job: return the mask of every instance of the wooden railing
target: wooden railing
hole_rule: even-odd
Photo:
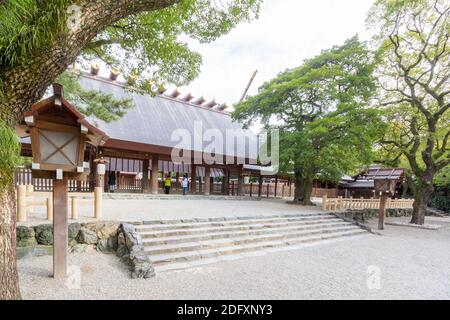
[[[34,191],[53,191],[53,183],[52,179],[33,178],[31,169],[20,167],[15,169],[14,183],[16,187],[20,185],[34,185]],[[68,180],[68,192],[92,192],[91,187],[88,181],[82,181]]]
[[[345,198],[341,197],[333,198],[329,198],[326,196],[322,196],[322,210],[332,210],[355,209],[380,209],[380,199],[376,199],[372,198],[371,199],[359,198]],[[412,208],[414,200],[412,199],[394,199],[388,198],[386,204],[386,208],[390,209],[403,208]]]
[[[53,207],[53,192],[39,192],[33,191],[33,185],[19,185],[17,188],[17,222],[23,222],[27,220],[34,207],[45,207],[47,220],[52,221],[54,216]],[[69,194],[68,199],[68,215],[72,220],[77,220],[79,215],[79,206],[91,206],[93,211],[93,218],[101,218],[102,214],[102,192],[101,188],[95,188],[95,192],[89,193],[78,193],[74,192]]]

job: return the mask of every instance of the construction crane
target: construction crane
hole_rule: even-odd
[[[258,71],[259,70],[255,70],[247,85],[247,87],[246,87],[244,92],[239,101],[240,102],[242,102],[245,98],[252,83],[253,82],[256,75]]]

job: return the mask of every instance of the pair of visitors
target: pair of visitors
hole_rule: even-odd
[[[187,174],[185,174],[182,179],[181,183],[183,195],[186,195],[188,193],[189,183],[188,177]]]
[[[169,194],[170,193],[171,183],[171,177],[168,175],[164,181],[164,188],[165,194]]]

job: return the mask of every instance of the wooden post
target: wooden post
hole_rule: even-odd
[[[176,172],[176,181],[174,186],[174,190],[178,190],[177,191],[179,190],[179,185],[180,173],[178,172]]]
[[[47,203],[47,220],[52,221],[53,221],[53,199],[50,197],[49,197],[46,199]]]
[[[73,220],[77,220],[78,218],[78,199],[76,197],[72,197],[71,200],[72,201],[71,206],[71,217]]]
[[[96,219],[98,219],[102,218],[102,198],[103,188],[101,187],[95,187],[94,192],[94,215]]]
[[[197,180],[196,169],[196,165],[192,164],[191,167],[191,191],[193,194],[197,193],[197,185],[196,178]]]
[[[27,217],[27,197],[26,193],[27,193],[25,185],[18,185],[17,190],[17,220],[18,222],[22,222],[26,221]]]
[[[353,207],[353,197],[351,197],[353,196],[349,197],[349,208],[352,209]]]
[[[379,218],[378,227],[379,230],[383,230],[384,229],[384,225],[386,210],[386,204],[387,198],[390,196],[386,193],[382,193],[380,200]]]
[[[142,191],[143,193],[147,193],[149,190],[149,179],[148,175],[149,171],[149,159],[145,159],[143,160],[142,179]]]
[[[31,199],[29,200],[34,201],[33,192],[34,194],[34,186],[32,184],[28,184],[26,185],[27,199]],[[32,206],[27,206],[27,216],[28,216],[34,211],[34,207]]]
[[[249,196],[252,197],[252,188],[253,184],[254,183],[250,182],[250,187]]]
[[[267,184],[266,197],[269,198],[269,189],[270,183]]]
[[[278,180],[278,176],[276,176],[275,179],[275,185],[274,194],[274,198],[278,197],[277,196],[277,192]]]
[[[343,200],[342,196],[339,196],[338,199],[339,204],[338,205],[338,209],[343,209]]]
[[[232,196],[236,195],[235,194],[235,183],[236,182],[232,181]]]
[[[327,209],[327,196],[325,193],[322,198],[322,209],[325,210]]]
[[[67,178],[65,177],[60,180],[53,180],[53,206],[55,210],[53,222],[53,276],[57,279],[63,278],[67,276],[67,262],[68,240],[68,216]],[[100,186],[95,188],[101,188]]]
[[[258,180],[258,197],[261,197],[262,195],[262,193],[263,179],[261,175],[259,175]]]
[[[158,194],[158,161],[159,159],[158,155],[153,155],[152,160],[151,180],[151,193],[154,194]]]
[[[239,196],[243,195],[243,181],[242,170],[242,166],[239,166],[238,178],[237,187],[237,195]]]
[[[204,191],[204,195],[210,195],[211,191],[211,185],[210,174],[211,170],[210,166],[205,166],[205,180]]]

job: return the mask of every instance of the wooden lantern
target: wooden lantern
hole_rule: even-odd
[[[393,195],[395,191],[397,180],[389,179],[374,179],[374,184],[375,192],[379,194],[388,194]]]
[[[63,175],[74,180],[83,180],[89,172],[89,164],[83,160],[87,142],[94,145],[102,145],[106,138],[106,134],[88,123],[83,116],[62,97],[62,87],[56,83],[53,87],[54,92],[54,96],[38,103],[33,106],[31,111],[24,114],[24,121],[31,140],[33,161],[32,162],[33,177],[42,177],[58,179],[62,179]]]
[[[33,177],[53,179],[53,207],[54,211],[53,218],[53,274],[55,278],[62,278],[67,276],[68,227],[68,179],[77,180],[84,180],[89,172],[89,167],[84,161],[85,145],[89,143],[95,146],[102,145],[107,138],[106,134],[88,123],[83,116],[62,97],[62,86],[55,83],[53,87],[54,95],[32,106],[31,111],[25,113],[22,124],[16,128],[16,132],[22,137],[30,136],[32,149],[32,173]]]

